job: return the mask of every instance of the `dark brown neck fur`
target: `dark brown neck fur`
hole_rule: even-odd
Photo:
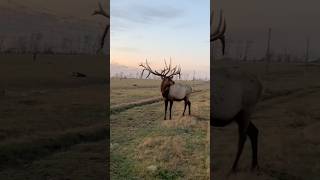
[[[164,79],[161,84],[161,92],[163,97],[168,98],[169,90],[171,85],[175,83],[174,82],[170,80],[171,81]]]

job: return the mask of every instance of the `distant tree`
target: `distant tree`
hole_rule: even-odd
[[[43,38],[43,34],[41,33],[32,33],[31,35],[31,39],[30,39],[32,50],[33,58],[34,62],[37,58],[38,53],[40,53],[40,48],[41,42]]]
[[[4,51],[4,45],[5,39],[4,41],[4,36],[0,36],[0,53]]]
[[[27,52],[27,38],[24,36],[19,36],[17,40],[17,43],[18,53],[22,53],[23,54]]]

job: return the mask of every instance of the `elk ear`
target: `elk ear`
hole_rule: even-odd
[[[164,80],[166,78],[163,76],[161,76],[161,79]]]

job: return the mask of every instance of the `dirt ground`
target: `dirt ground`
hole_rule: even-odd
[[[107,82],[106,75],[108,62],[105,57],[100,56],[70,55],[57,55],[49,56],[39,55],[36,61],[32,61],[32,55],[0,55],[0,62],[0,100],[0,179],[100,179],[105,179],[107,172],[107,142],[106,138],[108,133],[107,122]],[[84,73],[88,77],[82,78],[72,76],[72,72]]]
[[[212,149],[211,156],[213,156],[212,169],[213,179],[226,179],[239,180],[243,179],[268,180],[315,180],[320,178],[320,136],[319,132],[320,122],[320,108],[319,104],[320,96],[320,66],[316,64],[308,66],[306,70],[302,64],[284,63],[274,63],[270,65],[269,73],[266,73],[264,63],[251,63],[217,62],[216,68],[226,67],[231,68],[240,68],[246,71],[256,74],[262,81],[264,85],[264,93],[262,99],[258,104],[257,109],[253,115],[252,120],[259,130],[259,163],[260,169],[255,172],[250,172],[251,158],[251,149],[250,142],[247,140],[239,165],[239,173],[228,175],[235,157],[238,138],[236,123],[223,128],[213,128],[211,136],[211,142],[214,148]]]

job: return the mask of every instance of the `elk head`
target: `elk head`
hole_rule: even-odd
[[[94,11],[92,15],[94,16],[95,15],[100,15],[108,19],[108,20],[110,19],[110,15],[104,10],[101,3],[99,1],[98,5],[98,9]],[[99,51],[104,47],[105,39],[108,32],[109,32],[110,26],[109,22],[108,22],[105,29],[102,38],[101,36],[100,44],[100,48],[97,50]]]
[[[221,40],[220,41],[222,45],[222,52],[224,55],[225,49],[225,35],[226,27],[226,23],[225,18],[224,20],[222,13],[223,15],[222,11],[220,11],[220,15],[218,25],[216,29],[214,31],[210,36],[210,42],[213,42],[217,40]],[[213,18],[213,13],[211,13],[210,25],[212,26],[213,22],[212,24]]]
[[[171,58],[170,60],[170,64],[168,65],[165,60],[165,66],[161,71],[153,70],[152,69],[148,63],[147,59],[144,65],[142,62],[139,66],[141,66],[143,69],[141,75],[142,78],[144,72],[147,71],[148,73],[149,74],[145,77],[147,78],[151,75],[150,74],[161,77],[162,81],[161,86],[161,91],[164,97],[167,94],[169,89],[171,85],[175,84],[176,83],[172,80],[175,75],[179,75],[179,80],[181,77],[181,67],[179,66],[172,67],[171,62]]]

